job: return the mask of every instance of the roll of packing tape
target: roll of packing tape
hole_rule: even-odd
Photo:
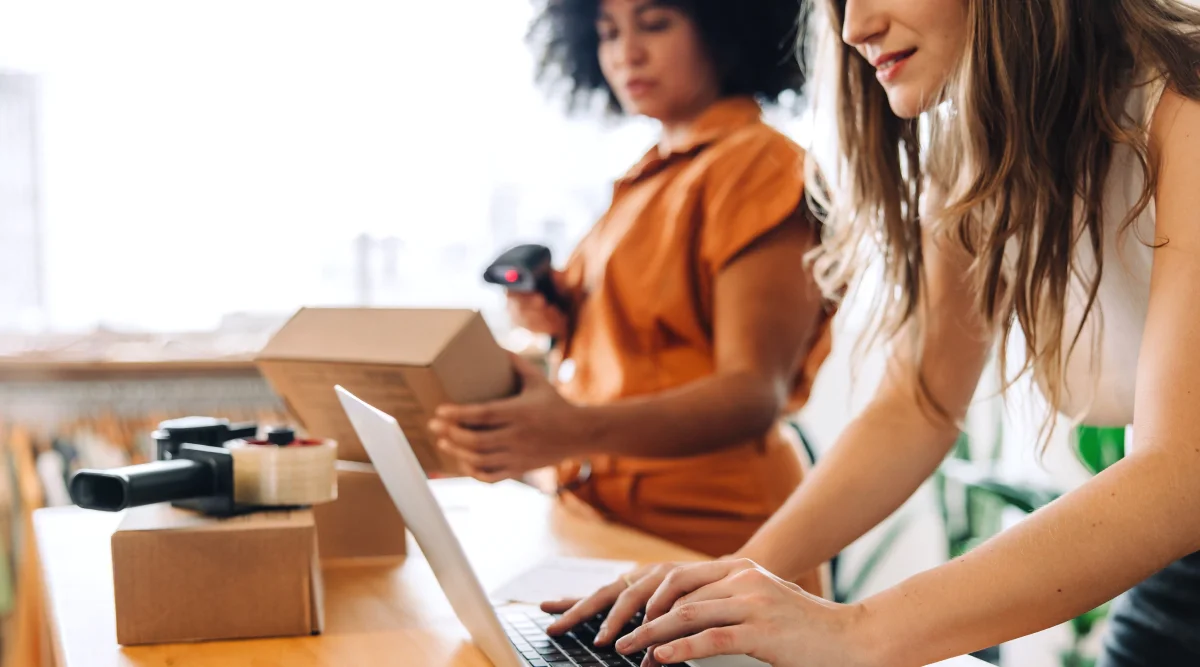
[[[240,504],[274,506],[308,505],[332,501],[337,498],[336,453],[336,441],[298,439],[289,444],[282,446],[265,441],[251,440],[232,441],[226,445],[233,457],[234,485],[234,501]]]

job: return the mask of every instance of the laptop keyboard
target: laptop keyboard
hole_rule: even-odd
[[[532,667],[639,667],[646,654],[642,651],[624,657],[613,649],[611,643],[603,647],[596,647],[593,642],[605,615],[600,615],[578,626],[562,636],[552,637],[546,634],[545,630],[556,618],[535,609],[523,609],[499,610],[502,624],[511,642]],[[640,614],[617,634],[619,638],[633,631],[643,619]]]

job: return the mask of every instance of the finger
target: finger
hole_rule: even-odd
[[[563,614],[580,602],[578,599],[568,599],[566,600],[546,601],[541,603],[540,608],[543,612],[551,614]]]
[[[595,645],[600,646],[608,645],[617,639],[616,635],[645,605],[657,589],[663,577],[650,575],[635,580],[620,593],[607,614],[595,639]]]
[[[449,442],[459,449],[464,449],[483,454],[505,451],[509,449],[505,444],[511,440],[511,434],[504,428],[481,430],[468,429],[454,423],[435,419],[430,425],[432,431],[441,439]]]
[[[551,272],[551,279],[556,289],[560,295],[565,295],[569,293],[569,286],[566,279],[566,275],[564,271],[555,270]]]
[[[692,592],[678,598],[672,605],[672,610],[686,604],[705,601],[726,599],[734,596],[736,592],[743,591],[745,585],[737,580],[735,574],[708,585],[703,586]]]
[[[531,305],[545,302],[544,297],[538,292],[523,292],[511,290],[506,290],[506,296],[512,303],[523,305]]]
[[[651,621],[667,613],[678,599],[683,596],[722,579],[740,568],[740,561],[713,561],[692,565],[680,566],[670,573],[664,580],[646,606],[646,621]]]
[[[708,629],[691,636],[682,638],[654,648],[653,656],[658,663],[667,664],[681,663],[715,656],[751,654],[754,648],[750,639],[747,626],[737,624],[736,626],[718,627]]]
[[[495,427],[505,425],[512,420],[512,398],[504,400],[474,404],[442,404],[435,411],[435,417],[443,421],[476,427]]]
[[[735,625],[746,620],[745,605],[737,600],[723,599],[689,603],[678,607],[667,614],[651,622],[646,623],[619,641],[616,646],[618,652],[625,654],[645,649],[657,644],[664,644],[711,628]]]
[[[565,633],[581,623],[599,614],[609,608],[626,586],[625,581],[616,581],[602,588],[573,606],[557,620],[547,628],[547,633],[553,635]]]
[[[449,454],[468,466],[484,470],[494,470],[507,467],[511,456],[507,450],[499,450],[487,452],[479,452],[466,448],[459,447],[452,442],[444,439],[439,439],[437,443],[439,449]]]

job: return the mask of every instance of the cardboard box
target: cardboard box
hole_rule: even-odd
[[[318,543],[322,561],[326,562],[347,559],[376,558],[397,558],[406,555],[406,533],[405,524],[374,468],[368,464],[339,461],[337,470],[339,494],[335,501],[314,506],[313,510],[317,529]]]
[[[333,387],[338,384],[398,420],[426,472],[456,473],[455,462],[440,455],[426,425],[436,407],[443,402],[474,403],[510,396],[518,386],[509,355],[499,346],[480,314],[471,310],[441,309],[329,308],[303,308],[278,330],[257,357],[258,368],[310,435],[337,440],[340,460],[370,462],[335,394]]]
[[[219,520],[162,503],[130,509],[111,538],[118,643],[124,645],[228,639],[308,635],[321,632],[323,622],[322,584],[314,519],[311,511],[266,512]]]

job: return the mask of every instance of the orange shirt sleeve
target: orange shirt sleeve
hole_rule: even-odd
[[[741,137],[730,137],[729,145],[713,163],[707,183],[708,192],[700,241],[701,257],[715,274],[755,241],[793,216],[803,203],[804,191],[804,150],[784,136],[764,128]]]

